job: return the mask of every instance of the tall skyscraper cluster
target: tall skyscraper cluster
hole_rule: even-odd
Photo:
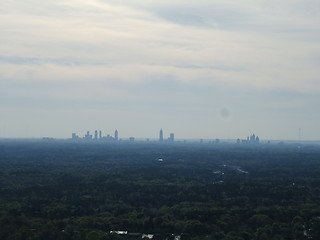
[[[104,136],[103,135],[101,130],[95,130],[92,135],[89,130],[86,133],[83,137],[79,137],[76,133],[72,133],[72,135],[71,139],[74,140],[101,141],[99,140],[110,141],[118,141],[119,139],[119,134],[118,130],[115,130],[113,135],[108,134]],[[240,140],[242,139],[238,138],[236,141],[237,144],[251,144],[251,145],[260,143],[260,139],[257,135],[253,134],[248,136],[246,137],[248,138]],[[165,138],[163,129],[160,129],[159,134],[158,142],[162,143],[165,142],[171,142],[171,143],[175,142],[175,135],[174,133],[170,133],[168,138]],[[221,140],[217,139],[214,141],[206,141],[206,142],[211,143],[219,144]],[[133,142],[135,141],[135,137],[130,137],[126,140],[122,140],[125,141]],[[200,143],[204,143],[205,141],[202,139],[200,139]],[[149,143],[149,138],[145,140]],[[183,141],[186,142],[186,140]],[[180,142],[182,141],[177,141]]]
[[[118,130],[115,130],[114,134],[113,136],[109,134],[108,134],[105,136],[102,135],[102,131],[100,130],[95,130],[94,133],[94,135],[90,134],[90,130],[89,132],[88,130],[84,136],[85,137],[79,137],[76,133],[72,133],[72,135],[71,139],[74,140],[101,140],[114,141],[118,141],[119,139],[119,135]]]
[[[254,134],[253,134],[249,136],[247,136],[246,140],[242,140],[241,143],[252,144],[259,144],[260,142],[260,141],[259,137]],[[236,141],[239,143],[240,143],[240,140]]]
[[[169,138],[166,140],[165,141],[163,135],[163,131],[164,130],[160,129],[159,136],[159,142],[163,142],[166,141],[170,142],[174,142],[174,133],[170,133]]]
[[[119,139],[119,134],[118,130],[115,130],[114,135],[106,134],[108,135],[103,136],[101,130],[95,130],[92,135],[89,130],[86,133],[83,137],[79,137],[76,133],[72,133],[71,139],[74,140],[99,141],[99,140],[110,141],[118,141]],[[175,138],[174,133],[170,133],[169,137],[166,139],[164,139],[164,136],[162,128],[159,133],[159,142],[174,142]],[[128,141],[133,142],[135,141],[135,137],[132,137],[128,138]],[[149,139],[146,140],[149,141]]]

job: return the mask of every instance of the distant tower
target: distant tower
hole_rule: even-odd
[[[252,134],[250,137],[250,142],[253,143],[254,143],[256,139],[255,134]]]
[[[170,133],[170,136],[169,141],[174,142],[174,133]]]
[[[162,142],[163,142],[163,131],[164,130],[160,129],[159,137],[159,141]]]
[[[75,140],[79,137],[77,136],[76,133],[72,133],[72,139]]]
[[[299,137],[298,135],[299,139],[299,143],[301,143],[301,128],[299,128]]]
[[[98,132],[99,131],[95,130],[94,139],[97,140],[98,138]]]
[[[102,131],[100,129],[99,134],[99,139],[103,138],[102,137]]]
[[[114,137],[117,142],[118,140],[118,130],[115,130],[115,132]]]
[[[92,134],[91,136],[89,131],[88,130],[84,138],[87,140],[91,140],[92,138]]]

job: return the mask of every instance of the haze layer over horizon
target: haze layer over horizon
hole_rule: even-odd
[[[0,137],[45,137],[68,138],[73,131],[83,135],[88,130],[100,129],[110,134],[117,128],[123,137],[157,138],[159,129],[163,128],[167,134],[173,131],[178,138],[244,138],[253,132],[263,139],[298,139],[300,128],[302,140],[320,140],[320,81],[319,77],[320,49],[320,2],[315,0],[226,1],[220,0],[170,0],[137,1],[93,0],[30,0],[26,1],[2,0],[0,4]]]

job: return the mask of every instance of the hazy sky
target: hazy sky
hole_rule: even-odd
[[[70,137],[73,131],[83,136],[87,130],[101,129],[105,135],[119,129],[119,136],[123,138],[130,136],[156,138],[162,127],[166,138],[173,131],[177,138],[243,138],[252,133],[259,135],[261,139],[297,139],[301,127],[302,139],[320,140],[320,0],[137,0],[0,0],[0,137]]]

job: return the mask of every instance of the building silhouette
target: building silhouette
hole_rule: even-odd
[[[242,140],[242,143],[251,144],[259,144],[260,140],[259,137],[254,134],[253,134],[249,136],[248,136],[246,140]]]
[[[91,140],[92,138],[92,134],[91,136],[89,131],[88,130],[84,138],[87,140]]]
[[[159,141],[162,142],[163,142],[163,131],[164,130],[160,129],[159,136]]]
[[[118,140],[118,130],[115,130],[114,138],[117,142]]]
[[[174,142],[174,133],[170,133],[170,136],[168,140],[171,142]]]
[[[72,139],[75,140],[79,139],[79,137],[76,133],[72,133]]]

